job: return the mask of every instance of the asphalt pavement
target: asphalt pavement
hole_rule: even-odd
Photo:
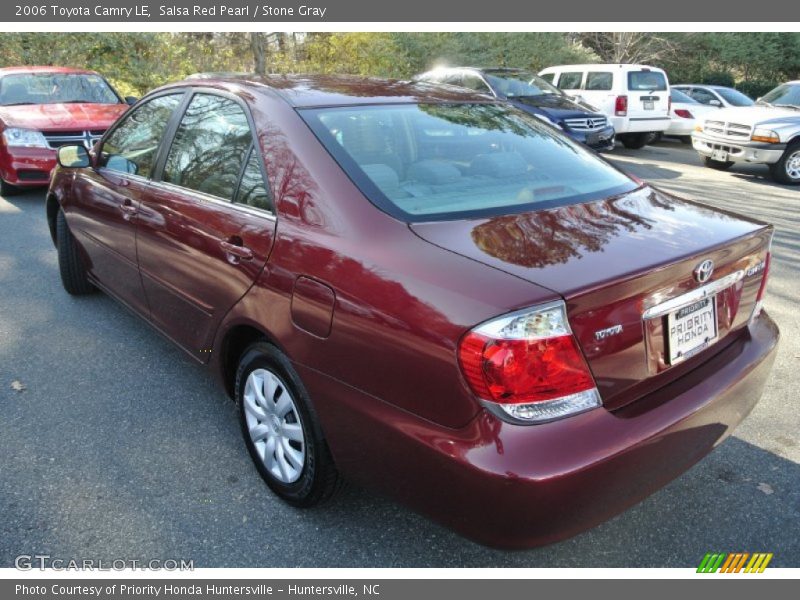
[[[502,552],[474,544],[389,500],[352,485],[330,504],[310,511],[291,508],[274,498],[258,476],[241,441],[234,407],[210,375],[137,318],[102,294],[74,299],[62,290],[44,213],[44,192],[35,191],[0,199],[0,567],[13,565],[18,554],[45,554],[66,559],[192,559],[196,567],[637,567],[696,566],[706,552],[774,552],[772,566],[800,566],[800,356],[798,314],[800,263],[800,189],[771,184],[765,167],[735,167],[727,173],[705,169],[691,148],[669,140],[637,151],[618,149],[608,155],[614,163],[668,191],[772,222],[777,228],[766,308],[783,330],[779,354],[763,399],[734,435],[697,466],[637,506],[598,527],[561,543],[526,551]]]

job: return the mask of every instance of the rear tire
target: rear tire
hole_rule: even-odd
[[[84,262],[66,221],[63,211],[59,209],[56,218],[56,241],[59,269],[63,287],[71,295],[85,295],[94,292],[96,288],[89,282]]]
[[[287,357],[272,345],[262,341],[250,345],[240,359],[235,382],[235,397],[238,405],[242,434],[249,453],[259,473],[273,492],[286,502],[297,507],[310,507],[330,499],[341,487],[342,481],[335,467],[318,419],[307,392]]]
[[[729,169],[734,163],[731,161],[720,161],[714,160],[709,157],[704,157],[704,163],[706,167],[714,169],[723,171]]]
[[[647,132],[642,133],[628,134],[619,135],[618,138],[627,149],[642,149],[651,139],[651,133]]]
[[[788,185],[800,185],[800,141],[789,145],[777,163],[769,165],[771,175],[774,180],[780,183]]]

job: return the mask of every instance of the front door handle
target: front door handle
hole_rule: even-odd
[[[235,237],[230,239],[230,241],[221,241],[220,246],[223,250],[225,252],[231,256],[241,260],[251,260],[253,257],[253,251],[242,245],[241,239]]]
[[[136,214],[139,210],[133,204],[130,200],[126,199],[123,203],[118,206],[123,213],[123,218],[128,220]]]

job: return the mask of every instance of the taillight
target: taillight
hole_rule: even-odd
[[[763,301],[769,273],[771,260],[771,250],[767,252],[764,263],[763,273],[754,308],[750,318],[751,322],[759,316],[763,309]]]
[[[600,406],[601,402],[593,377],[569,327],[564,302],[559,301],[510,314],[480,325],[462,338],[458,351],[460,365],[469,387],[490,409],[517,422],[532,423],[547,421],[578,413]]]
[[[678,116],[684,118],[691,119],[694,117],[693,116],[689,110],[683,109],[675,109],[674,113]]]
[[[627,116],[628,102],[628,97],[625,95],[621,95],[616,97],[615,106],[615,116]]]

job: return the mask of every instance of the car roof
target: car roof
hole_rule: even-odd
[[[411,81],[405,81],[354,76],[330,75],[269,75],[263,76],[234,74],[228,75],[208,74],[210,75],[194,74],[192,78],[172,85],[198,87],[223,87],[235,92],[234,88],[243,86],[257,92],[277,94],[292,106],[299,108],[372,104],[476,102],[497,102],[491,96],[454,86]]]
[[[555,69],[563,69],[567,68],[578,69],[595,70],[599,68],[603,68],[607,69],[612,68],[618,68],[622,69],[626,68],[637,69],[648,69],[656,71],[663,71],[663,69],[651,65],[634,63],[591,63],[587,64],[555,65],[542,70],[539,72]]]
[[[95,71],[84,69],[68,67],[48,66],[16,66],[12,67],[6,67],[0,68],[0,77],[11,74],[42,73],[75,74],[97,74]]]

